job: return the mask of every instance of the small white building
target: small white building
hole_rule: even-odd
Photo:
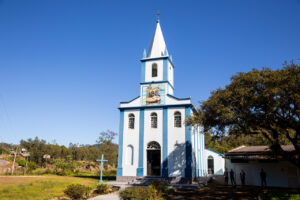
[[[243,169],[246,175],[245,182],[246,185],[250,185],[261,186],[260,172],[262,168],[266,173],[266,178],[267,186],[278,187],[300,188],[300,170],[296,166],[285,160],[280,156],[275,157],[271,152],[268,146],[241,146],[236,148],[225,153],[226,163],[226,167],[228,172],[232,169],[235,174],[235,179],[237,184],[241,185],[240,173]],[[294,147],[291,145],[285,145],[281,147],[287,152],[293,153]]]
[[[225,164],[225,160],[223,155],[213,150],[206,148],[205,147],[204,154],[204,159],[206,162],[206,166],[207,174],[210,175],[223,175],[224,173]]]
[[[157,176],[165,178],[187,178],[198,177],[207,175],[207,161],[204,149],[205,144],[204,139],[204,135],[201,128],[197,126],[193,127],[185,125],[185,120],[196,110],[191,103],[191,98],[179,98],[174,96],[174,65],[171,57],[168,52],[162,32],[159,20],[157,20],[157,24],[153,39],[147,54],[145,50],[141,63],[140,95],[130,101],[120,103],[120,119],[117,180],[126,181],[137,177],[152,176]],[[224,168],[224,162],[219,161],[219,158],[215,158],[215,171],[219,173],[221,167],[217,166],[221,163]],[[211,151],[207,155],[217,156],[217,154]]]

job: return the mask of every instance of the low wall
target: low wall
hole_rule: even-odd
[[[226,166],[229,173],[232,168],[235,174],[235,179],[237,184],[241,186],[240,174],[241,170],[244,170],[246,174],[245,184],[250,185],[261,186],[260,172],[262,168],[266,172],[267,178],[266,177],[267,182],[267,186],[278,187],[300,188],[300,171],[297,167],[286,161],[263,162],[259,161],[248,161],[248,163],[240,163],[232,162],[228,159],[226,159]],[[230,183],[230,176],[229,178],[229,185]]]

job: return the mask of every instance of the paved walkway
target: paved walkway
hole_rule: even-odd
[[[92,198],[88,200],[120,200],[119,195],[118,197],[118,192],[115,193],[103,195],[100,195]]]
[[[115,192],[115,193],[103,195],[101,195],[88,199],[89,200],[120,200],[118,193],[119,192]],[[129,185],[125,182],[110,181],[105,183],[106,184],[120,187],[120,190],[122,190],[126,188],[126,187],[130,187],[132,185]]]

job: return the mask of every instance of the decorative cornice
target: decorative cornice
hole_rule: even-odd
[[[171,83],[168,81],[153,81],[149,82],[141,82],[140,85],[151,84],[167,83],[171,86],[173,90],[175,90]]]
[[[154,60],[162,60],[167,59],[171,64],[174,69],[175,67],[172,61],[169,56],[160,56],[162,57],[148,58],[143,58],[139,61],[144,62]]]
[[[125,110],[140,109],[147,109],[158,108],[173,107],[193,107],[193,105],[191,104],[173,104],[169,105],[159,105],[147,106],[143,106],[127,107],[120,107],[117,109],[121,110]]]
[[[119,103],[121,104],[130,103],[135,100],[139,98],[140,96],[137,97],[129,101],[125,101]]]

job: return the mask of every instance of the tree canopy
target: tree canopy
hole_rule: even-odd
[[[200,103],[200,107],[194,115],[187,120],[187,124],[192,125],[202,125],[205,132],[212,131],[214,136],[231,135],[262,135],[267,141],[274,153],[278,155],[279,153],[288,154],[282,150],[280,145],[288,143],[292,144],[296,151],[296,158],[287,156],[286,158],[299,167],[300,151],[300,66],[293,63],[289,64],[285,63],[283,69],[273,70],[264,67],[262,70],[255,69],[246,73],[239,73],[231,77],[231,83],[223,89],[218,89],[212,92],[208,100]]]

